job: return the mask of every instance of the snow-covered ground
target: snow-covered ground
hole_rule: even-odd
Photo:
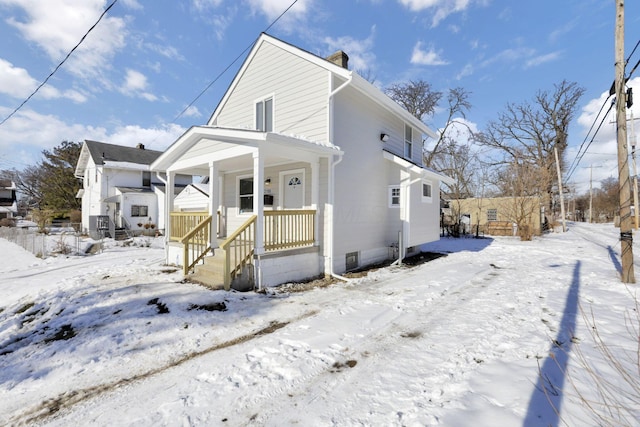
[[[111,242],[104,252],[94,255],[39,259],[0,238],[0,425],[105,426],[236,426],[240,425],[299,426],[573,426],[602,425],[592,414],[599,411],[607,381],[618,387],[609,398],[610,406],[622,402],[626,409],[612,416],[610,425],[638,425],[640,406],[638,388],[638,287],[619,282],[619,231],[611,225],[570,224],[568,231],[525,242],[510,238],[482,239],[444,239],[423,249],[448,255],[414,267],[390,267],[370,272],[365,278],[304,291],[288,285],[265,293],[212,291],[183,281],[180,272],[163,265],[160,243],[124,247]],[[626,383],[611,362],[613,357],[631,376]],[[593,339],[599,336],[613,356],[606,356]]]

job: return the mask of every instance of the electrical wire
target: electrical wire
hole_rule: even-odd
[[[579,154],[579,159],[577,156],[577,161],[575,162],[575,166],[571,169],[567,175],[566,181],[569,181],[572,175],[575,171],[580,162],[588,150],[591,144],[594,140],[597,134],[605,120],[607,116],[615,104],[615,100],[611,102],[611,103],[609,108],[603,117],[601,121],[588,144],[582,154]]]
[[[199,98],[203,96],[235,63],[249,50],[250,50],[260,37],[258,35],[251,43],[226,67],[202,90],[200,92],[173,120],[172,123],[176,123],[177,120],[190,108],[197,102]],[[299,1],[295,0],[262,32],[267,32],[272,27]]]
[[[603,104],[600,109],[593,122],[581,144],[576,154],[576,156],[569,167],[568,170],[572,170],[572,169],[578,158],[581,152],[584,145],[589,137],[589,136],[602,112],[608,101],[611,96],[608,96],[603,103]]]
[[[37,87],[27,98],[6,117],[0,122],[0,126],[2,125],[20,110],[50,79],[61,67],[79,46],[84,42],[86,38],[89,34],[98,24],[102,19],[115,4],[119,0],[113,0],[111,4],[104,10],[98,19],[88,30],[82,37],[78,43],[69,51],[65,57],[55,68]]]

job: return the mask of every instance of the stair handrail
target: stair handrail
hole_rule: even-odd
[[[220,248],[225,251],[224,274],[224,284],[225,290],[229,290],[231,282],[239,273],[244,265],[251,262],[254,252],[256,215],[253,215],[224,241],[220,244]],[[231,270],[231,250],[235,248],[234,255],[234,265]],[[240,242],[235,242],[238,240],[243,240]]]
[[[183,274],[187,275],[192,268],[211,250],[211,244],[210,240],[211,230],[211,224],[212,216],[208,215],[194,227],[191,231],[181,238],[180,242],[183,246]],[[194,256],[190,256],[193,252]],[[189,258],[193,258],[192,262]]]

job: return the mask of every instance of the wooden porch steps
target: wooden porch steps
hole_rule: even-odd
[[[214,256],[208,256],[203,259],[203,264],[197,264],[194,268],[194,273],[190,274],[190,279],[196,282],[213,289],[224,289],[224,275],[225,253],[224,251],[217,249]]]
[[[190,280],[212,289],[216,290],[220,290],[224,289],[224,275],[225,251],[217,248],[214,256],[208,256],[203,258],[203,263],[194,266],[194,272],[189,276]],[[231,282],[231,288],[240,291],[247,291],[253,289],[252,277],[250,277],[249,271],[243,271]]]

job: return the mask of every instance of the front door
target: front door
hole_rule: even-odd
[[[304,174],[301,172],[294,172],[292,173],[285,173],[283,176],[283,209],[299,209],[303,208],[304,202]]]

